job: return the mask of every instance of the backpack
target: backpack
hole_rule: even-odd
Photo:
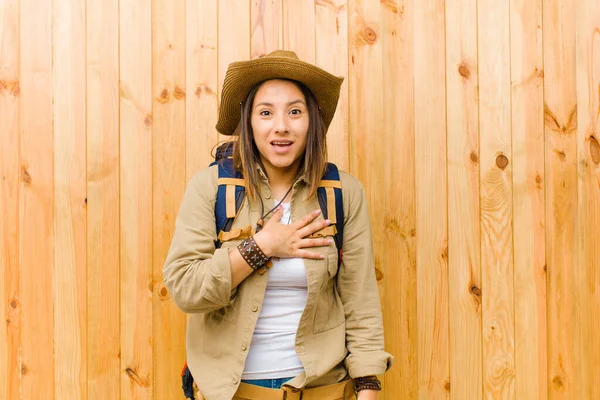
[[[241,229],[231,230],[235,218],[243,203],[245,195],[245,181],[243,176],[235,167],[233,160],[233,142],[227,142],[220,145],[216,150],[214,160],[209,166],[218,165],[218,187],[214,212],[217,237],[215,241],[215,248],[220,248],[223,242],[230,240],[243,238],[252,234]],[[344,215],[342,189],[338,168],[335,164],[327,163],[326,171],[321,180],[316,193],[323,218],[331,221],[328,232],[333,235],[335,244],[338,251],[338,267],[341,263],[343,255],[342,249],[344,224]],[[193,400],[193,378],[186,362],[181,374],[183,391],[186,397]]]

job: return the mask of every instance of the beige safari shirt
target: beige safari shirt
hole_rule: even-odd
[[[224,242],[221,248],[215,250],[216,233],[214,210],[217,190],[218,168],[214,165],[197,173],[188,185],[178,215],[173,239],[163,270],[165,283],[174,301],[179,308],[190,315],[187,327],[187,362],[201,393],[209,400],[230,400],[237,390],[267,285],[268,272],[262,275],[254,272],[232,291],[231,284],[231,271],[228,253],[240,243],[241,239]],[[343,262],[338,269],[338,255],[335,244],[313,249],[325,255],[325,260],[305,260],[308,285],[307,303],[300,320],[296,338],[296,351],[306,371],[286,384],[296,388],[311,387],[335,383],[346,378],[382,374],[392,365],[392,356],[384,351],[383,330],[379,296],[374,271],[374,263],[368,207],[362,185],[353,176],[340,171],[344,206]],[[319,207],[316,197],[306,201],[307,185],[301,178],[292,189],[291,216],[293,222]],[[254,227],[261,215],[260,200],[250,205],[247,196],[231,229]],[[274,206],[267,178],[261,170],[262,183],[261,192],[266,212]]]

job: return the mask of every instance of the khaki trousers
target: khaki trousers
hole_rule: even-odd
[[[354,392],[353,385],[351,380],[347,380],[335,384],[307,389],[295,389],[288,387],[284,387],[281,389],[271,389],[245,383],[241,383],[232,400],[352,400],[356,399]],[[195,384],[194,385],[194,396],[196,400],[205,400]]]

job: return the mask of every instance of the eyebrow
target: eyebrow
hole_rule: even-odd
[[[298,103],[303,104],[306,106],[306,104],[303,100],[299,99],[286,103],[288,104],[285,105],[290,106]],[[268,102],[260,102],[253,107],[256,108],[262,105],[270,107],[273,107],[273,104]]]

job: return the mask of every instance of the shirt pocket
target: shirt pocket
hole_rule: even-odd
[[[337,287],[337,253],[329,253],[325,259],[327,273],[318,294],[314,320],[313,333],[320,333],[335,328],[344,323],[345,319],[343,305]]]

